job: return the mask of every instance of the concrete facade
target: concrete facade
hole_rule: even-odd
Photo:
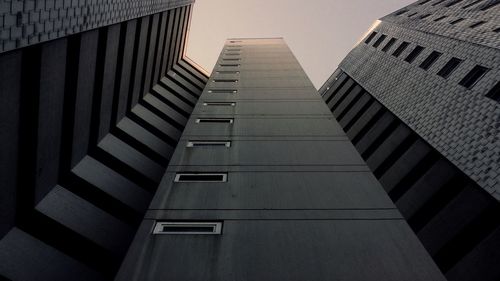
[[[224,47],[213,73],[197,104],[159,187],[118,275],[117,280],[330,280],[445,280],[434,263],[348,139],[282,39],[230,39]],[[222,231],[219,235],[175,234],[154,234],[153,230],[158,223],[179,223],[222,222]],[[183,173],[201,177],[215,173],[227,175],[225,181],[217,182],[176,181]],[[220,146],[209,141],[227,142],[231,144]],[[203,120],[220,120],[216,123],[208,123]],[[203,146],[189,145],[201,141]],[[224,119],[232,120],[228,123],[219,123]]]

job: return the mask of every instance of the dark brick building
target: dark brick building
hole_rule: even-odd
[[[319,91],[353,143],[433,258],[449,280],[500,280],[500,274],[500,176],[500,1],[450,0],[428,0],[417,2],[381,18],[342,62],[337,70]]]

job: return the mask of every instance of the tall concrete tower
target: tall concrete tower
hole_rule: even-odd
[[[224,47],[214,70],[189,120],[167,170],[118,275],[117,280],[260,280],[399,280],[446,280],[342,130],[283,40],[284,39],[230,39]]]

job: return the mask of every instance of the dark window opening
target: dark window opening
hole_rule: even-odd
[[[444,78],[448,78],[462,62],[462,60],[457,58],[451,58],[446,64],[437,74],[438,75]]]
[[[441,16],[433,20],[436,22],[438,22],[442,20],[448,16]]]
[[[424,49],[424,47],[417,45],[415,48],[405,59],[406,62],[411,63],[415,60]]]
[[[396,38],[391,38],[388,42],[383,48],[382,50],[383,52],[387,52],[394,44],[396,42]]]
[[[480,21],[478,22],[477,22],[469,26],[471,28],[475,28],[484,24],[485,23],[487,22],[483,21]]]
[[[236,83],[239,81],[236,79],[214,79],[213,82],[218,83]]]
[[[450,7],[455,5],[463,1],[464,0],[454,0],[449,2],[444,6],[446,7]]]
[[[399,57],[404,50],[409,46],[409,42],[402,42],[399,46],[393,53],[392,55],[396,57]]]
[[[487,93],[486,97],[487,97],[495,101],[500,103],[500,81]]]
[[[367,38],[365,41],[366,44],[370,43],[373,38],[377,35],[377,32],[372,32]]]
[[[425,0],[421,2],[417,5],[423,5],[431,1],[432,0]]]
[[[432,15],[430,14],[424,14],[426,15],[422,15],[418,18],[423,19],[424,19]]]
[[[233,119],[215,118],[199,118],[201,119],[197,119],[197,123],[229,123],[229,124],[233,123]]]
[[[425,70],[428,70],[439,58],[442,54],[442,53],[435,51],[433,51],[420,65],[421,68]]]
[[[373,47],[377,48],[385,39],[387,36],[383,34],[382,34],[373,45]]]
[[[459,85],[463,86],[469,89],[473,87],[488,71],[489,69],[485,67],[477,65],[459,82]]]
[[[494,28],[493,32],[500,33],[500,27],[499,27],[495,29]]]
[[[394,14],[397,16],[401,15],[407,12],[408,10],[407,9],[403,9],[403,10],[398,11]]]
[[[480,8],[481,11],[484,11],[494,7],[500,4],[500,0],[493,0],[491,1]]]
[[[483,0],[477,0],[473,2],[470,2],[472,3],[466,5],[462,7],[462,9],[466,9],[475,5],[482,1]]]
[[[438,1],[432,4],[431,6],[435,6],[440,4],[446,0],[438,0]]]
[[[412,13],[406,16],[409,18],[410,18],[416,15],[417,14],[419,13],[416,12]]]
[[[213,90],[209,90],[208,93],[214,93],[229,94],[233,94],[237,93],[237,90],[229,89],[215,89]]]
[[[461,18],[454,20],[449,23],[453,25],[454,25],[463,21],[464,21],[464,18]]]
[[[185,174],[179,173],[181,174],[177,174],[175,178],[175,182],[226,182],[227,178],[227,174],[210,174],[206,173],[204,174],[197,174],[183,173]]]
[[[203,222],[187,221],[183,222],[175,221],[170,222],[157,222],[153,230],[153,234],[183,234],[187,235],[192,234],[197,234],[201,235],[206,234],[221,234],[222,226],[222,222]]]

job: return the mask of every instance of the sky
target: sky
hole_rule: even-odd
[[[341,61],[377,19],[409,4],[416,0],[196,0],[194,7],[188,42],[187,56],[210,72],[214,65],[227,38],[276,37],[283,37],[316,88],[320,88],[337,67]]]

